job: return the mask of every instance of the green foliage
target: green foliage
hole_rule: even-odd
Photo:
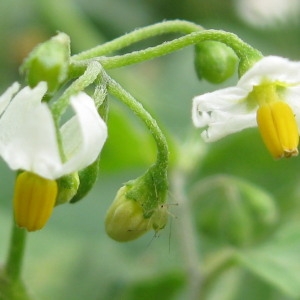
[[[117,170],[119,171],[124,169],[144,166],[148,166],[155,160],[154,143],[151,136],[149,136],[141,124],[132,119],[132,116],[117,106],[112,106],[109,112],[108,121],[108,139],[101,154],[101,158],[100,165],[101,171],[113,172]]]
[[[190,278],[186,272],[189,258],[183,250],[185,246],[177,235],[177,226],[181,227],[181,207],[169,207],[174,215],[171,230],[168,226],[156,239],[149,235],[131,244],[121,245],[109,240],[103,229],[104,215],[120,184],[135,176],[137,169],[146,169],[155,159],[154,143],[142,126],[129,114],[118,107],[112,106],[108,117],[109,137],[100,159],[100,178],[86,200],[73,206],[64,205],[56,208],[48,228],[31,236],[23,277],[38,299],[53,300],[112,299],[116,300],[155,299],[188,299],[187,291]],[[264,147],[257,132],[253,130],[248,130],[207,146],[206,154],[194,166],[194,172],[188,179],[187,192],[191,194],[191,187],[201,180],[220,174],[237,178],[260,194],[255,198],[238,182],[230,181],[230,186],[215,185],[193,201],[191,215],[196,233],[196,251],[201,259],[201,265],[194,267],[202,272],[202,266],[209,266],[212,271],[210,278],[206,272],[204,280],[212,280],[204,300],[288,300],[299,299],[300,226],[299,179],[300,159],[274,161]],[[26,28],[37,28],[52,34],[58,30],[66,32],[72,37],[74,48],[82,50],[88,45],[96,45],[103,42],[103,36],[111,38],[158,20],[169,18],[186,18],[202,24],[207,28],[222,28],[236,33],[249,43],[255,45],[265,53],[271,53],[299,59],[299,24],[291,24],[285,28],[257,29],[249,27],[235,12],[234,1],[189,1],[188,5],[183,0],[145,1],[134,0],[127,3],[121,0],[103,1],[38,1],[16,0],[13,6],[10,1],[5,0],[0,2],[0,31],[3,39],[0,56],[2,88],[17,77],[15,53],[24,51],[19,42],[17,33],[24,34]],[[214,89],[207,83],[197,81],[193,71],[192,52],[179,51],[173,56],[128,69],[122,73],[120,80],[139,90],[143,98],[164,123],[167,131],[184,144],[187,131],[191,130],[190,109],[192,96]],[[6,257],[6,249],[11,216],[10,202],[13,180],[7,182],[8,170],[1,167],[0,252],[2,258]],[[216,252],[229,244],[234,245],[234,266],[221,268],[218,264]],[[243,74],[257,58],[240,62],[239,73]],[[267,224],[268,211],[278,211],[280,218]],[[236,207],[226,193],[230,187],[237,193]],[[171,193],[169,203],[176,203],[176,196]],[[270,201],[266,200],[271,195],[272,205],[262,206]],[[77,20],[82,20],[89,26],[81,26]],[[107,297],[113,289],[115,298]],[[55,14],[47,6],[56,10]],[[72,19],[76,11],[76,20]],[[66,9],[69,4],[72,9]]]
[[[183,287],[185,279],[183,274],[175,270],[171,273],[165,274],[144,280],[141,280],[137,282],[131,287],[128,290],[123,296],[122,294],[122,299],[127,300],[151,300],[155,299],[160,300],[171,300],[175,298],[178,293]]]
[[[278,231],[267,241],[255,248],[242,251],[238,254],[238,260],[239,264],[260,278],[281,291],[283,293],[294,299],[299,298],[300,296],[300,280],[299,276],[300,268],[300,226],[299,222],[292,221],[284,223]]]
[[[193,205],[197,228],[200,233],[206,235],[213,240],[219,240],[224,243],[235,245],[240,247],[250,245],[266,237],[274,228],[278,221],[278,210],[273,198],[267,193],[260,188],[246,181],[236,178],[224,175],[220,175],[207,178],[195,185],[192,197]]]

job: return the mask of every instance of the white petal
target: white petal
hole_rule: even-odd
[[[56,134],[53,119],[50,111],[48,107],[45,103],[40,102],[47,89],[46,83],[42,82],[33,89],[25,87],[14,97],[6,110],[0,120],[0,153],[9,166],[14,170],[21,169],[33,172],[45,178],[54,179],[54,174],[56,170],[61,164],[60,156],[57,145]]]
[[[242,76],[237,85],[239,87],[251,91],[253,87],[265,81],[278,82],[289,84],[300,84],[300,62],[295,62],[281,57],[275,56],[267,56],[258,61],[251,69]]]
[[[238,16],[242,18],[253,26],[258,27],[273,26],[277,28],[281,23],[289,24],[293,21],[298,19],[299,15],[300,5],[299,0],[263,0],[265,1],[257,0],[235,0],[235,5],[238,11]]]
[[[247,114],[243,114],[237,115],[219,112],[212,112],[211,119],[207,129],[201,133],[201,137],[207,142],[212,142],[220,139],[228,135],[233,133],[238,132],[244,129],[257,126],[256,119],[256,112],[249,113]]]
[[[19,84],[16,82],[15,81],[0,97],[0,114],[2,114],[11,100],[13,96],[19,89]]]
[[[71,98],[71,104],[75,112],[75,116],[66,123],[61,129],[64,150],[68,160],[63,165],[61,170],[59,171],[60,175],[67,174],[84,168],[95,161],[101,150],[107,137],[107,127],[105,123],[101,118],[98,113],[93,100],[93,99],[83,92]]]
[[[257,107],[250,107],[246,100],[248,93],[247,91],[236,87],[232,87],[195,97],[193,101],[193,106],[192,117],[195,127],[203,127],[207,126],[208,128],[202,132],[201,137],[207,142],[212,142],[232,133],[240,131],[247,128],[256,126],[256,111]]]
[[[207,125],[211,122],[211,114],[216,111],[225,112],[232,114],[240,114],[244,115],[250,112],[250,109],[247,105],[245,100],[248,94],[245,90],[238,88],[234,87],[230,87],[210,93],[198,96],[193,99],[192,116],[193,123],[197,127],[203,127]]]

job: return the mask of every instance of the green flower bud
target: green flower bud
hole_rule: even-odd
[[[62,177],[57,180],[58,190],[58,194],[56,200],[56,205],[62,204],[70,201],[76,194],[78,190],[79,184],[79,177],[77,172]]]
[[[34,87],[41,81],[47,82],[48,88],[48,93],[51,94],[55,92],[66,80],[68,77],[70,54],[70,41],[69,36],[63,33],[59,33],[54,37],[47,41],[37,46],[29,55],[22,65],[20,69],[21,73],[25,73],[27,81],[30,87]]]
[[[165,204],[167,189],[166,174],[156,174],[156,167],[154,167],[149,169],[144,175],[134,180],[130,181],[121,188],[107,213],[105,223],[106,231],[109,236],[117,241],[123,242],[133,240],[139,237],[151,229],[157,232],[165,227],[168,217],[167,205]]]
[[[272,197],[267,193],[258,187],[248,182],[235,178],[227,176],[216,176],[215,178],[211,178],[209,183],[204,184],[206,188],[211,185],[211,189],[206,190],[205,196],[201,194],[201,200],[195,198],[195,210],[196,222],[198,230],[202,234],[215,240],[217,239],[238,246],[251,245],[264,237],[272,231],[278,220],[278,210]]]
[[[212,83],[222,83],[233,75],[236,69],[238,59],[236,55],[233,50],[224,44],[220,42],[212,41],[206,41],[200,43],[195,46],[195,60],[194,62],[197,75],[200,80],[203,78]]]
[[[127,198],[126,194],[130,186],[123,186],[118,192],[115,199],[109,209],[106,216],[105,223],[105,228],[108,235],[113,239],[120,242],[124,242],[133,240],[141,236],[151,228],[151,224],[149,218],[145,218],[144,215],[142,206],[134,200]]]

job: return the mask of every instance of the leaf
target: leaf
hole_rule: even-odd
[[[296,298],[300,297],[300,222],[291,222],[284,224],[272,238],[267,242],[255,249],[241,251],[236,255],[240,264],[255,275],[266,281],[270,284],[281,290],[282,292],[291,297]]]
[[[136,122],[128,112],[115,105],[109,110],[108,123],[108,139],[101,154],[100,164],[101,170],[118,171],[128,168],[148,166],[152,164],[155,160],[155,144],[151,135],[143,123]]]

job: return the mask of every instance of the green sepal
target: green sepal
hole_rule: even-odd
[[[99,160],[97,159],[96,161],[84,169],[78,172],[79,180],[79,186],[76,195],[71,199],[70,203],[75,203],[77,202],[87,195],[97,180],[99,168]]]
[[[259,53],[254,52],[253,54],[249,55],[244,58],[240,60],[238,67],[238,74],[239,78],[243,76],[249,69],[253,67],[253,65],[261,59],[264,57]]]
[[[137,201],[143,208],[145,218],[150,218],[158,207],[165,204],[167,196],[168,187],[167,176],[164,172],[162,174],[157,166],[158,165],[154,165],[149,168],[145,174],[138,178],[134,180],[127,182],[126,185],[131,187],[126,194],[127,198]]]
[[[56,205],[62,204],[70,201],[78,191],[79,183],[79,177],[77,172],[70,174],[62,177],[57,180],[58,190],[58,194],[56,200]]]
[[[41,81],[45,81],[48,86],[48,94],[52,94],[66,81],[68,77],[70,56],[70,40],[69,36],[64,33],[59,33],[53,37],[49,40],[43,43],[38,45],[29,55],[20,68],[20,73],[25,74],[28,85],[33,88]]]
[[[236,70],[237,63],[238,59],[235,53],[231,48],[220,42],[212,41],[207,41],[199,43],[195,47],[195,58],[194,62],[196,73],[199,79],[204,79],[210,82],[215,84],[222,83],[233,75]]]

